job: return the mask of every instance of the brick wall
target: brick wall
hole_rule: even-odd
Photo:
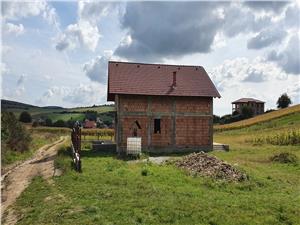
[[[172,125],[172,118],[169,116],[164,116],[160,117],[161,121],[161,133],[159,134],[154,134],[154,127],[153,125],[151,131],[152,133],[152,140],[151,142],[153,147],[166,147],[171,145]],[[151,119],[151,123],[154,124],[154,119]]]
[[[164,96],[153,96],[151,99],[151,111],[154,112],[167,112],[171,113],[172,111],[172,98],[168,98]]]
[[[211,107],[212,101],[208,98],[204,98],[188,97],[178,97],[176,100],[176,112],[196,112],[211,113]]]
[[[121,147],[126,147],[127,137],[131,137],[133,133],[133,124],[137,120],[141,127],[138,131],[138,136],[142,137],[142,144],[144,149],[148,147],[181,147],[185,148],[191,146],[210,146],[212,139],[212,98],[180,97],[156,96],[147,96],[121,95],[119,98],[119,114],[120,116],[118,126],[120,126],[120,133],[121,133],[119,142]],[[161,134],[154,134],[154,121],[155,117],[161,119]],[[175,124],[176,131],[172,131]],[[174,111],[174,106],[176,106]]]
[[[132,137],[133,135],[133,128],[136,127],[135,122],[136,121],[138,121],[139,125],[140,125],[141,129],[137,129],[137,136],[142,138],[142,146],[146,146],[148,145],[148,141],[147,137],[148,133],[148,118],[145,116],[126,116],[120,120],[122,124],[121,135],[121,145],[122,147],[126,147],[127,143],[127,137]]]
[[[210,122],[211,118],[207,117],[203,118],[204,117],[176,117],[176,145],[184,147],[187,146],[202,146],[200,145],[206,146],[210,145]]]
[[[147,98],[146,96],[140,96],[126,95],[122,95],[120,98],[120,103],[119,101],[121,111],[126,112],[146,112],[147,110],[148,105]]]

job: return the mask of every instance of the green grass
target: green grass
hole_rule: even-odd
[[[247,173],[249,180],[239,183],[232,183],[214,180],[204,177],[193,177],[172,165],[157,165],[146,163],[131,164],[118,159],[112,155],[85,150],[82,154],[82,165],[83,173],[77,173],[70,168],[71,159],[67,148],[61,149],[55,161],[55,166],[64,171],[63,176],[54,178],[51,184],[38,176],[21,196],[14,207],[21,217],[17,224],[178,224],[290,224],[299,224],[300,187],[300,163],[286,164],[271,161],[270,158],[276,154],[284,152],[292,153],[300,159],[300,146],[278,146],[263,144],[259,146],[244,142],[249,137],[262,134],[271,134],[273,129],[291,129],[299,123],[294,120],[298,115],[293,118],[289,117],[274,120],[276,125],[272,129],[269,123],[264,123],[258,130],[253,126],[237,130],[216,133],[214,137],[215,141],[230,145],[230,152],[214,152],[210,153],[236,166]]]
[[[53,112],[51,113],[39,114],[34,117],[38,117],[37,118],[42,116],[43,117],[51,119],[54,122],[58,120],[68,121],[69,120],[78,120],[82,121],[85,117],[86,116],[82,113],[63,113],[65,114]]]

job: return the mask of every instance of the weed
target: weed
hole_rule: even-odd
[[[288,163],[295,164],[299,161],[298,160],[297,156],[291,153],[283,152],[285,153],[276,154],[270,158],[271,161],[275,162],[284,163]]]

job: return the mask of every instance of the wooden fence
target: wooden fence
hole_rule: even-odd
[[[82,171],[81,164],[81,160],[80,156],[81,150],[81,129],[79,125],[79,123],[76,123],[73,128],[71,134],[71,144],[72,152],[73,164],[76,171],[80,172]]]

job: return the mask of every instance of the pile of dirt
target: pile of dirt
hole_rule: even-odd
[[[274,162],[285,163],[289,163],[294,164],[298,162],[298,157],[294,154],[285,152],[283,153],[276,154],[269,159]]]
[[[186,170],[191,174],[197,174],[203,176],[207,176],[218,179],[222,179],[230,181],[242,181],[247,179],[246,175],[229,164],[213,156],[211,156],[203,152],[198,152],[200,153],[193,153],[184,157],[180,160],[179,160],[175,163],[177,167],[182,168]]]

